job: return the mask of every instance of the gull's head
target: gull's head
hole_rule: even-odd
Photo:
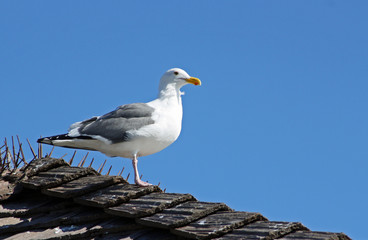
[[[173,68],[169,70],[161,77],[160,84],[160,90],[166,89],[168,85],[171,85],[178,89],[187,84],[201,85],[201,81],[198,78],[192,77],[187,73],[183,70],[179,68]]]

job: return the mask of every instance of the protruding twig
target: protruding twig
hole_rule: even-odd
[[[90,161],[89,167],[91,167],[93,162],[94,162],[94,158],[92,158],[91,163]]]
[[[124,166],[118,175],[121,176],[125,168]]]
[[[84,158],[83,163],[82,161],[81,167],[83,167],[86,160],[86,158]]]
[[[4,156],[5,154],[4,158],[7,162],[8,166],[9,164],[9,158],[11,158],[11,153],[9,151],[8,142],[7,144],[7,139],[6,137],[4,141],[5,143],[5,149],[4,154],[5,152]]]
[[[38,157],[41,158],[42,158],[43,154],[42,152],[43,148],[42,144],[40,142],[38,145]],[[40,138],[42,137],[41,135]]]
[[[9,169],[9,162],[7,158],[8,153],[8,149],[6,141],[6,140],[5,138],[4,145],[3,144],[2,149],[5,145],[5,149],[2,153],[0,150],[0,160],[1,158],[0,167],[0,173],[1,173],[7,169]],[[5,157],[2,157],[3,156]]]
[[[10,151],[7,149],[6,155],[7,153],[6,157],[7,155],[8,159],[9,157],[12,162],[14,167],[16,166],[15,160],[12,155]]]
[[[67,154],[67,153],[63,155],[60,159],[63,159]]]
[[[12,147],[13,153],[14,165],[15,169],[17,164],[16,163],[16,156],[15,149],[14,138],[12,135]]]
[[[52,157],[51,156],[55,148],[55,146],[53,146],[52,149],[48,155],[48,157]]]
[[[12,154],[10,151],[8,152],[10,157],[11,157],[11,160],[13,164],[13,170],[17,168],[17,164],[15,150],[14,139],[12,135]]]
[[[82,160],[82,162],[80,166],[80,167],[84,167],[83,166],[88,156],[89,152],[87,152],[87,153]]]
[[[160,181],[157,186],[159,187],[160,185]]]
[[[142,173],[140,176],[140,179],[142,179],[143,175]]]
[[[69,161],[69,165],[72,165],[74,157],[75,157],[77,151],[75,150],[73,154],[71,159]]]
[[[166,192],[166,188],[162,191],[165,193]]]
[[[85,160],[87,157],[89,153],[88,151],[87,153],[81,160],[78,164],[77,167],[83,167]]]
[[[4,160],[7,161],[8,161],[8,148],[7,139],[5,136],[4,143],[5,149],[2,154],[4,154]]]
[[[27,140],[29,146],[34,157],[35,158],[37,158],[37,155],[36,155],[34,150],[33,149],[27,137],[26,141]]]
[[[20,144],[20,150],[22,157],[21,159],[25,165],[29,165],[28,164],[25,159],[24,153],[22,148],[22,144]]]
[[[130,177],[130,173],[129,172],[125,180],[128,181],[129,177]]]
[[[22,147],[22,143],[21,143],[18,135],[17,134],[17,138],[19,146],[19,147],[22,157],[22,159],[21,159],[24,163],[25,165],[29,165],[28,164],[25,159],[24,153]]]
[[[107,160],[105,159],[104,163],[102,164],[98,170],[98,173],[100,173],[100,175],[104,167]]]
[[[10,168],[10,159],[12,162],[11,157],[11,155],[7,141],[7,138],[5,138],[5,142],[4,140],[6,146],[5,149],[5,157],[4,157],[7,163],[8,167],[9,170]]]
[[[10,159],[9,155],[11,155],[9,152],[8,147],[6,144],[6,150],[4,151],[5,153],[4,158],[4,162],[3,166],[4,164],[4,169],[10,169],[11,165],[10,167],[9,157]]]
[[[7,149],[6,149],[0,154],[3,155],[6,153]]]
[[[112,168],[112,165],[111,165],[106,175],[109,175]]]
[[[16,170],[20,164],[21,160],[20,162],[20,153],[21,155],[20,150],[18,150],[18,153],[16,157],[16,168],[15,166]]]

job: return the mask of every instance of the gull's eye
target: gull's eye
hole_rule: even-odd
[[[176,75],[180,74],[176,71],[173,73]]]

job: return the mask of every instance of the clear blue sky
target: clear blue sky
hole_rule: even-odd
[[[183,129],[178,141],[162,152],[140,159],[139,166],[144,180],[154,183],[161,182],[161,186],[171,192],[191,193],[200,200],[224,202],[237,210],[260,212],[271,220],[300,221],[312,230],[344,232],[355,239],[366,239],[366,219],[368,215],[368,114],[367,110],[368,98],[368,1],[311,1],[197,1],[0,1],[0,92],[2,101],[0,122],[2,138],[18,134],[24,142],[27,137],[34,143],[38,137],[65,133],[70,124],[94,116],[103,114],[122,104],[149,101],[156,98],[159,78],[168,68],[179,67],[202,80],[203,86],[185,86]],[[90,156],[95,158],[95,169],[107,158],[106,171],[111,164],[115,175],[125,165],[124,177],[132,170],[130,161],[90,152]],[[60,148],[54,151],[54,156],[72,155],[72,150]],[[85,152],[80,150],[76,159],[81,159]]]

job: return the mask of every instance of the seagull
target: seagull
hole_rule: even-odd
[[[201,81],[197,78],[189,76],[184,70],[177,68],[173,68],[165,72],[161,79],[159,85],[158,98],[147,103],[134,103],[119,106],[113,111],[98,117],[93,117],[89,119],[72,124],[69,128],[68,133],[38,139],[37,142],[56,146],[79,149],[83,149],[101,152],[108,156],[115,157],[120,157],[132,159],[136,184],[142,187],[152,185],[147,182],[142,181],[139,176],[138,167],[138,157],[150,155],[158,152],[164,149],[174,142],[179,136],[181,131],[183,110],[181,96],[183,94],[180,90],[183,86],[188,84],[201,85]]]

